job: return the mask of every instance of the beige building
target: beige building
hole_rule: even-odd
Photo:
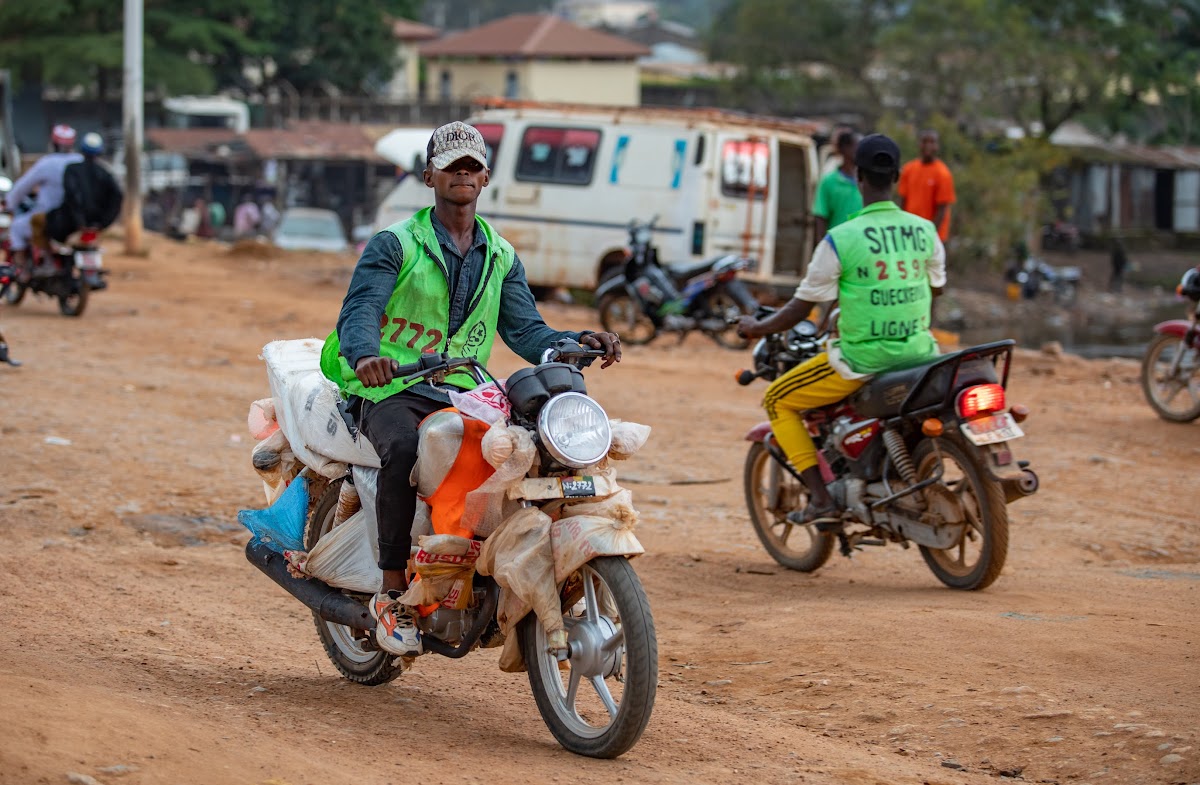
[[[468,100],[483,97],[500,97],[522,100],[637,106],[640,94],[638,58],[650,53],[645,47],[617,37],[580,27],[554,15],[523,14],[509,17],[423,45],[419,50],[426,63],[426,94],[429,99]]]
[[[418,48],[421,44],[438,38],[441,32],[438,28],[405,19],[396,19],[393,24],[393,34],[397,44],[397,48],[394,74],[384,93],[387,97],[398,100],[415,100],[419,98],[420,82],[420,57]]]

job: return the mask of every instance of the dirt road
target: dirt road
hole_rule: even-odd
[[[613,416],[648,423],[656,429],[642,455],[621,468],[643,514],[639,533],[649,553],[636,561],[657,619],[661,681],[655,714],[639,744],[617,762],[585,760],[562,752],[542,725],[522,674],[499,673],[494,649],[455,662],[430,656],[388,687],[362,688],[336,678],[317,642],[309,613],[245,561],[236,510],[263,505],[261,485],[251,470],[245,418],[249,402],[268,394],[259,349],[270,339],[326,335],[337,314],[352,260],[304,255],[268,260],[232,256],[223,248],[155,242],[149,260],[111,256],[112,288],[96,295],[83,319],[64,319],[47,300],[0,308],[0,322],[23,368],[0,368],[0,711],[0,783],[64,783],[71,772],[111,783],[612,783],[986,783],[1002,778],[1045,783],[1200,783],[1200,490],[1200,427],[1160,423],[1141,399],[1135,364],[1021,356],[1009,396],[1034,410],[1020,452],[1042,475],[1043,491],[1013,506],[1009,564],[996,584],[980,594],[942,589],[915,551],[891,546],[833,560],[815,576],[778,569],[753,537],[742,499],[743,432],[760,419],[761,388],[739,389],[730,377],[745,358],[697,339],[630,350],[620,367],[589,374],[589,388]],[[563,327],[588,327],[591,315],[581,308],[546,306],[547,321]],[[496,370],[519,368],[514,356],[500,350]]]

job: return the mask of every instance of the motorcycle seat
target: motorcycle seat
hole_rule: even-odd
[[[699,262],[684,264],[668,265],[667,271],[677,284],[682,284],[694,277],[708,272],[712,268],[713,260],[705,260]]]
[[[867,417],[888,417],[896,415],[914,390],[918,393],[907,409],[912,410],[935,405],[944,399],[948,386],[952,383],[955,366],[953,360],[959,356],[972,353],[973,349],[969,348],[956,352],[938,356],[916,366],[878,374],[847,399],[860,415]],[[997,379],[995,366],[988,358],[968,359],[958,366],[957,386],[976,384],[995,383]]]

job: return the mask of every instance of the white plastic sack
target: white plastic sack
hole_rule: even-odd
[[[537,448],[526,428],[507,425],[503,420],[494,422],[482,439],[481,446],[484,456],[497,470],[476,489],[465,496],[462,526],[482,537],[487,537],[498,528],[505,519],[507,493],[510,489],[519,485],[529,471],[537,457]],[[503,458],[498,464],[492,460]]]
[[[625,460],[639,451],[647,441],[651,432],[651,426],[619,420],[611,420],[612,442],[607,456],[615,460]]]
[[[527,612],[525,608],[532,609],[545,629],[550,647],[565,647],[566,635],[554,574],[554,560],[550,537],[551,519],[536,507],[522,509],[506,519],[497,531],[485,541],[475,568],[482,574],[494,576],[500,586],[512,596],[502,598],[502,612],[498,620],[506,637],[500,668],[507,671],[524,669],[513,628]]]
[[[412,582],[408,590],[400,598],[401,605],[422,606],[440,603],[448,607],[459,609],[466,608],[471,598],[470,586],[482,545],[480,541],[452,535],[429,535],[418,538],[419,549],[413,559],[414,569],[419,579]]]
[[[308,554],[307,559],[298,565],[306,574],[319,579],[332,586],[372,594],[378,592],[382,583],[382,573],[378,566],[377,537],[372,530],[370,518],[364,510],[360,510],[321,538]]]
[[[463,392],[450,391],[449,395],[452,405],[465,415],[490,423],[509,420],[511,413],[511,406],[503,388],[503,379],[498,382],[489,382]]]
[[[340,394],[335,384],[324,377],[320,369],[320,357],[323,341],[312,338],[271,342],[264,347],[262,357],[267,365],[268,379],[275,404],[275,417],[298,458],[309,467],[326,477],[335,478],[345,475],[347,464],[374,467],[380,466],[378,456],[366,438],[355,440],[348,430],[338,407]]]

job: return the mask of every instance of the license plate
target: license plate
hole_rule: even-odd
[[[587,497],[596,496],[596,487],[594,479],[590,476],[575,476],[573,477],[564,477],[560,479],[563,491],[564,498]]]
[[[97,270],[102,268],[102,257],[100,251],[77,251],[75,255],[75,264],[77,268],[87,270]]]
[[[1003,442],[1025,436],[1023,432],[1010,413],[1002,413],[965,422],[961,426],[961,430],[968,440],[978,446]]]

